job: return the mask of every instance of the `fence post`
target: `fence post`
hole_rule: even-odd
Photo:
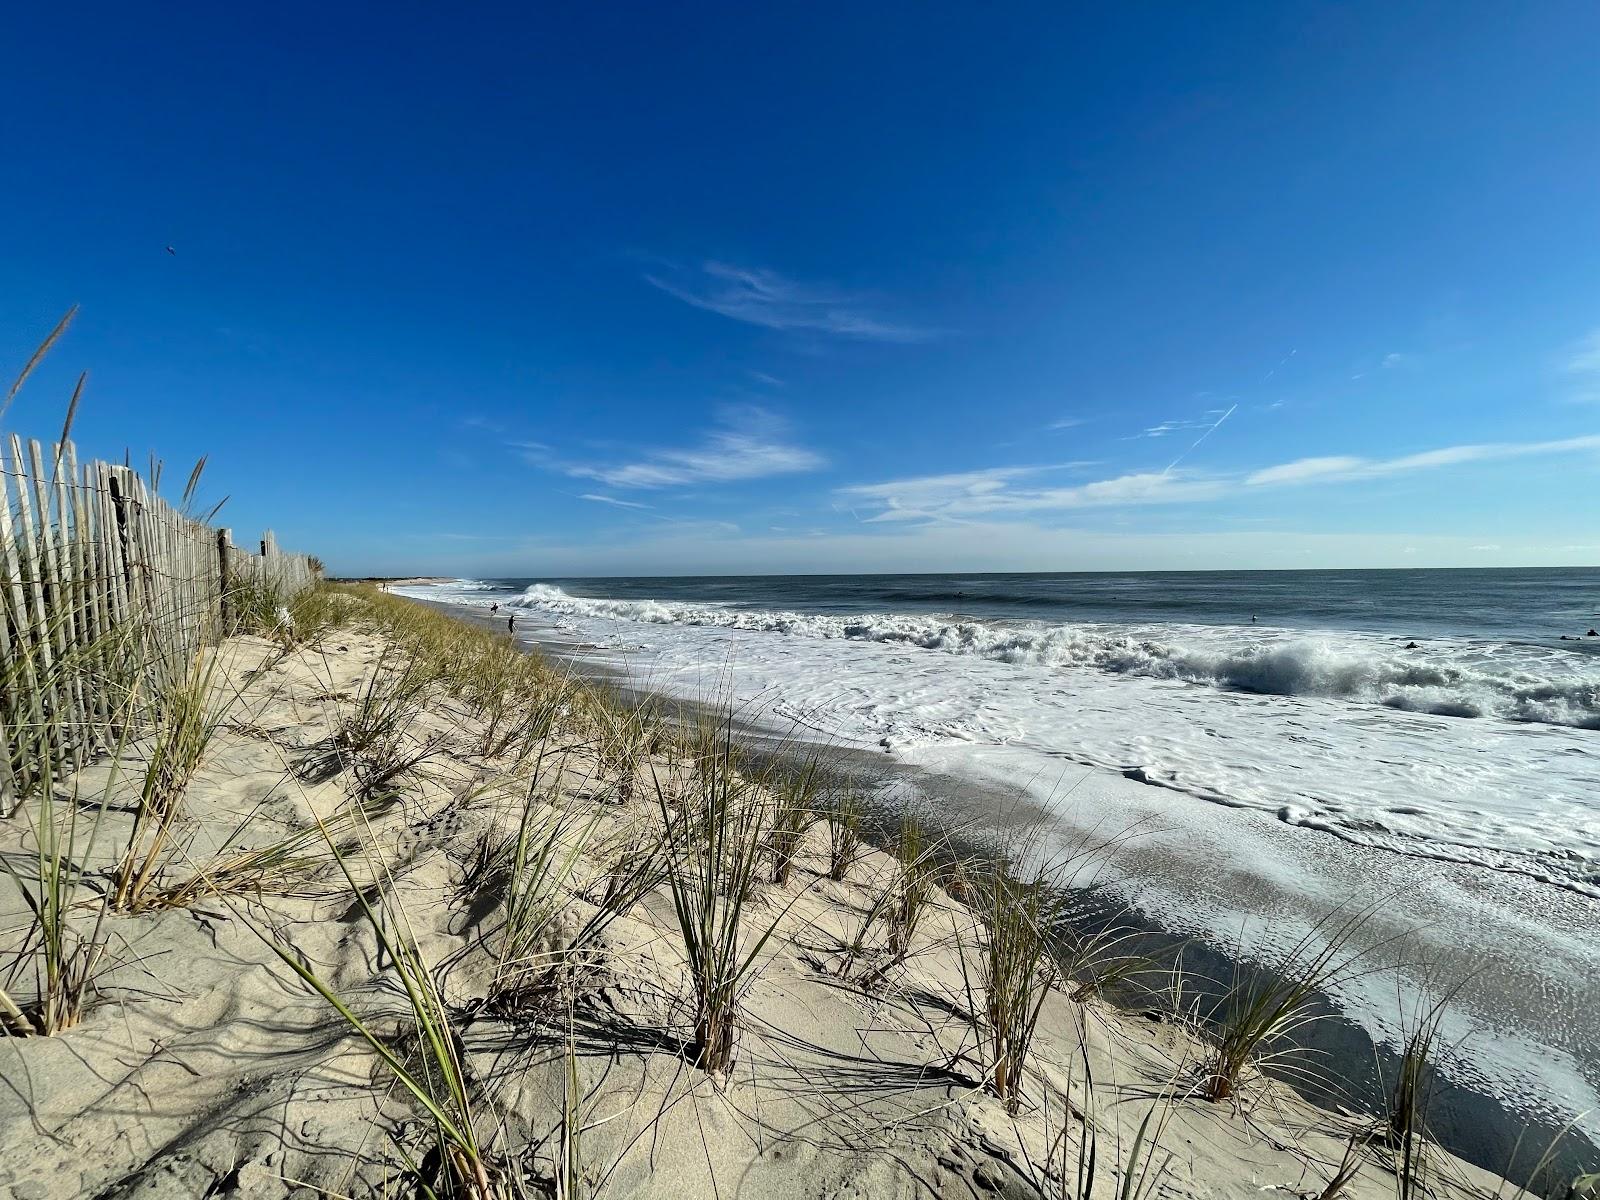
[[[275,536],[270,529],[263,533],[261,540],[261,554],[263,558],[276,557],[277,551]]]
[[[219,600],[219,617],[222,634],[226,636],[232,631],[233,619],[230,602],[231,579],[230,574],[231,528],[224,527],[217,530],[216,540],[218,560],[218,576],[220,585]]]

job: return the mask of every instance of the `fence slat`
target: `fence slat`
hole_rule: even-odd
[[[71,441],[52,447],[48,460],[40,444],[11,435],[0,443],[0,691],[0,818],[47,784],[57,771],[111,750],[142,716],[136,701],[184,675],[195,656],[234,629],[252,589],[282,601],[315,581],[319,572],[308,556],[281,552],[269,532],[260,557],[230,545],[226,535],[172,507],[153,493],[159,467],[153,464],[150,484],[129,466],[91,460],[80,465]]]

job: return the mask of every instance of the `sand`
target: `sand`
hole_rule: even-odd
[[[871,850],[841,883],[826,879],[823,828],[811,826],[787,887],[764,882],[752,896],[751,930],[777,923],[743,1002],[735,1065],[725,1077],[708,1077],[685,1057],[692,1002],[668,890],[659,886],[607,929],[601,947],[545,994],[509,1010],[487,1005],[497,888],[477,870],[484,839],[510,834],[527,784],[517,768],[473,753],[473,720],[443,699],[431,702],[408,735],[440,743],[364,836],[375,897],[400,901],[450,1003],[485,1137],[504,1175],[529,1195],[551,1194],[565,1115],[575,1106],[589,1191],[596,1196],[945,1197],[1072,1195],[1085,1115],[1098,1133],[1099,1175],[1093,1195],[1112,1197],[1147,1113],[1145,1194],[1171,1198],[1323,1193],[1364,1119],[1314,1108],[1277,1083],[1252,1075],[1234,1102],[1212,1104],[1191,1094],[1208,1048],[1171,1015],[1134,1013],[1052,992],[1046,1001],[1022,1110],[1013,1116],[985,1087],[985,1065],[972,1030],[974,915],[941,890],[904,963],[875,978],[840,970],[864,914],[896,868],[889,855]],[[428,1127],[374,1052],[326,1002],[283,966],[262,935],[283,940],[409,1053],[409,1018],[369,925],[328,856],[264,892],[110,919],[111,970],[82,1026],[52,1037],[0,1039],[0,1196],[42,1200],[79,1196],[408,1196],[404,1153],[425,1153]],[[266,640],[236,637],[224,647],[231,712],[187,794],[188,865],[205,861],[249,815],[245,842],[262,843],[339,810],[349,781],[301,782],[289,765],[332,733],[386,647],[378,634],[338,629],[319,646],[280,657]],[[553,806],[598,817],[563,918],[570,926],[588,913],[616,848],[660,820],[642,793],[620,805],[594,787],[594,763],[582,747],[570,753]],[[1488,1194],[1498,1181],[1436,1152],[1432,1180],[1438,1195]],[[1396,1178],[1373,1148],[1340,1194],[1362,1200],[1395,1194]],[[81,773],[79,793],[124,802],[134,786],[103,763]],[[14,887],[0,886],[0,953],[14,950],[23,918]],[[95,854],[107,860],[126,836],[127,814],[109,811]],[[0,850],[16,856],[31,847],[26,820],[0,822]],[[564,1103],[567,1045],[575,1056],[578,1094]]]

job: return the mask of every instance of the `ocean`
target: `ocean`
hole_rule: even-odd
[[[933,804],[944,792],[1015,797],[1087,830],[1122,821],[1141,830],[1118,881],[1129,902],[1169,927],[1223,946],[1248,927],[1297,936],[1337,905],[1393,891],[1382,915],[1386,934],[1416,929],[1433,976],[1454,970],[1474,980],[1463,989],[1457,1077],[1552,1126],[1600,1103],[1600,1039],[1586,1018],[1600,994],[1600,635],[1600,569],[1525,569],[460,580],[398,592],[515,615],[521,635],[587,658],[654,692],[731,704],[780,731],[875,755],[916,772]],[[1379,1041],[1400,1038],[1392,990],[1342,998]]]
[[[1600,895],[1600,636],[1600,570],[1419,570],[1188,573],[746,577],[462,581],[448,589],[453,600],[501,604],[604,648],[660,689],[704,697],[732,679],[743,702],[848,745],[875,745],[905,757],[937,757],[940,749],[1007,749],[1007,774],[1055,782],[1062,762],[1076,761],[1222,803],[1270,810],[1283,820],[1393,851],[1456,858]]]

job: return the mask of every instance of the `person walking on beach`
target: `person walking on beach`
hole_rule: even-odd
[[[508,618],[508,633],[515,633],[515,616],[513,615]]]

